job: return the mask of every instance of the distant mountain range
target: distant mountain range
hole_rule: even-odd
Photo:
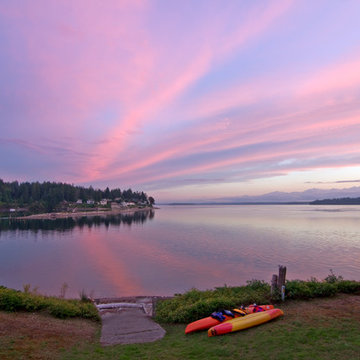
[[[315,188],[306,190],[302,192],[280,192],[278,191],[256,196],[251,196],[227,197],[215,199],[210,202],[231,203],[245,203],[268,202],[277,202],[281,203],[298,202],[308,202],[316,200],[342,198],[350,197],[351,198],[356,198],[360,197],[360,186],[358,187],[354,187],[342,189],[317,189]]]
[[[285,204],[300,203],[309,203],[316,200],[333,199],[356,198],[360,198],[360,186],[355,187],[340,189],[320,189],[314,188],[299,192],[280,192],[278,191],[256,196],[250,196],[246,195],[230,197],[215,198],[203,200],[188,200],[169,203],[161,203],[164,204],[178,205],[213,204],[248,204],[281,203]]]

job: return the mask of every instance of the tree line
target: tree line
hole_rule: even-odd
[[[94,227],[105,225],[106,227],[113,226],[122,226],[120,225],[130,226],[133,224],[142,224],[154,218],[155,214],[154,210],[150,209],[145,211],[123,214],[102,216],[78,217],[57,218],[52,220],[48,219],[34,219],[31,221],[26,221],[13,219],[11,222],[5,221],[0,221],[0,231],[17,230],[23,231],[28,230],[35,232],[39,230],[54,230],[60,232],[72,231],[75,227],[82,228],[86,227],[90,229]]]
[[[110,190],[108,186],[105,190],[95,189],[91,186],[87,188],[64,183],[48,182],[24,182],[20,183],[17,181],[5,182],[0,178],[0,205],[3,207],[27,207],[31,206],[36,207],[40,207],[48,211],[54,211],[59,204],[66,202],[73,203],[80,199],[84,202],[91,200],[98,202],[103,199],[107,199],[111,201],[118,201],[153,204],[155,200],[142,191],[132,191],[132,189],[122,190],[118,188]]]
[[[329,199],[317,200],[310,202],[310,205],[360,205],[360,197],[356,198],[351,198],[347,197],[349,198],[339,198]]]

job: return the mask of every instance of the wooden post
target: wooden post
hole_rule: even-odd
[[[277,284],[278,289],[281,291],[282,286],[285,286],[286,274],[286,266],[279,265],[279,274]]]
[[[273,295],[276,291],[277,288],[278,276],[275,274],[272,275],[271,286],[271,295]]]
[[[280,292],[282,301],[286,300],[285,299],[285,290],[286,272],[286,267],[281,265],[279,265],[279,270],[278,283],[277,285]]]

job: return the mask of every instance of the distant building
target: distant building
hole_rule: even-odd
[[[93,205],[95,203],[94,200],[87,200],[87,204],[89,205]]]
[[[107,205],[108,201],[107,199],[103,199],[100,201],[100,205]]]
[[[132,206],[136,204],[133,202],[124,202],[124,204],[123,202],[124,206]]]
[[[84,202],[80,199],[79,198],[76,202],[76,204],[81,204]]]

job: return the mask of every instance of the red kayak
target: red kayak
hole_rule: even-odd
[[[196,331],[206,330],[223,322],[239,317],[245,316],[245,315],[268,310],[275,308],[273,305],[254,305],[256,304],[243,308],[230,310],[232,311],[225,310],[218,312],[213,313],[211,316],[195,321],[187,325],[185,331],[185,335]]]

